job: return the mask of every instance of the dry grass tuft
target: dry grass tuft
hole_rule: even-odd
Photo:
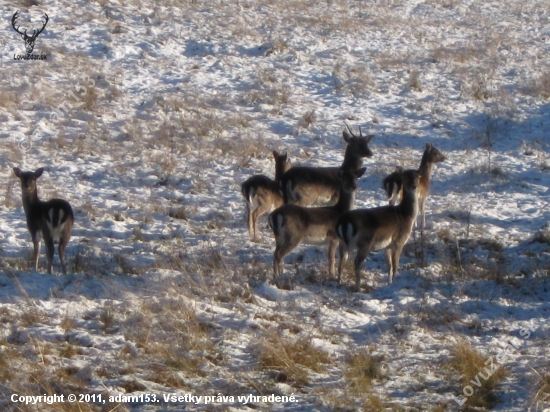
[[[409,74],[408,86],[413,90],[418,92],[422,92],[423,89],[420,77],[420,74],[418,70],[411,70]]]
[[[59,351],[59,355],[64,358],[68,358],[69,359],[77,355],[81,355],[84,353],[83,350],[70,344],[71,343],[68,343],[62,347]]]
[[[177,219],[188,220],[187,215],[185,207],[181,206],[177,208],[171,208],[168,212],[168,216]]]
[[[148,380],[170,388],[177,388],[181,389],[186,387],[184,380],[181,376],[181,372],[177,371],[170,370],[166,370],[166,367],[158,365],[153,365],[152,370],[148,376]]]
[[[527,88],[527,94],[532,95],[530,96],[541,98],[546,100],[550,98],[550,67],[536,77],[532,82]]]
[[[474,350],[469,342],[464,341],[460,341],[453,347],[453,358],[449,364],[457,373],[461,377],[459,382],[461,389],[467,386],[474,387],[474,393],[470,396],[466,398],[466,405],[473,407],[492,408],[497,404],[498,400],[494,391],[500,382],[505,378],[506,374],[505,370],[501,367],[490,376],[487,364],[488,360],[478,352]],[[476,382],[476,386],[472,384],[472,381]],[[477,381],[481,386],[477,388]],[[483,378],[488,375],[488,379]]]
[[[379,398],[373,391],[372,385],[373,381],[382,379],[383,375],[380,369],[380,363],[382,359],[375,357],[367,350],[355,353],[349,356],[346,362],[346,370],[344,374],[346,385],[346,392],[352,396],[358,398],[364,411],[365,410],[376,412],[387,410],[388,405]]]
[[[536,391],[535,400],[538,402],[550,402],[550,373],[545,375],[538,375],[538,382],[535,387],[537,392]]]
[[[372,386],[372,381],[383,377],[379,366],[380,360],[374,357],[366,351],[358,353],[356,353],[350,356],[347,362],[347,367],[345,375],[348,390],[355,395],[361,395],[369,392]]]
[[[7,108],[11,108],[16,107],[18,106],[20,102],[20,98],[18,94],[17,93],[8,91],[4,89],[0,95],[0,107]]]
[[[171,383],[171,387],[179,387],[181,383],[175,383],[179,380],[177,372],[181,371],[191,375],[202,375],[201,366],[205,361],[205,356],[214,350],[208,330],[208,327],[199,321],[194,310],[182,298],[165,298],[163,299],[153,299],[144,303],[139,314],[135,314],[126,321],[126,329],[125,338],[131,341],[149,357],[161,362],[164,366],[162,370],[165,374],[158,372],[154,373],[156,381],[163,380]],[[162,322],[158,322],[154,319],[162,319]]]
[[[282,373],[280,380],[287,380],[293,382],[299,386],[308,384],[308,370],[319,373],[325,372],[325,365],[331,362],[330,356],[325,352],[315,347],[311,342],[309,337],[303,337],[295,339],[284,336],[280,332],[270,331],[262,340],[259,347],[259,365],[261,369],[278,371]]]
[[[13,376],[12,372],[11,372],[9,363],[5,352],[3,351],[1,352],[0,353],[0,382],[6,382],[11,380]]]
[[[26,308],[26,309],[20,316],[19,321],[22,326],[27,327],[37,324],[45,322],[47,318],[46,315],[39,310],[38,307],[33,304]]]
[[[315,123],[316,119],[315,109],[311,110],[309,110],[302,116],[300,121],[299,126],[304,128],[305,129],[306,129],[310,126]]]

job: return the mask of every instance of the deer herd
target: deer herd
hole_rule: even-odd
[[[362,264],[371,251],[385,249],[389,283],[391,283],[398,270],[400,256],[403,248],[410,236],[420,211],[422,215],[422,228],[426,227],[425,208],[430,186],[430,178],[435,164],[447,159],[432,144],[427,144],[418,170],[405,170],[399,167],[382,181],[389,200],[389,205],[373,208],[352,210],[359,178],[364,175],[363,159],[374,156],[368,146],[374,135],[363,136],[359,127],[359,135],[354,134],[347,124],[342,136],[347,145],[341,167],[292,167],[287,154],[273,151],[275,163],[275,181],[263,175],[252,176],[241,185],[242,194],[245,200],[248,218],[248,231],[253,241],[258,241],[258,218],[269,211],[268,221],[275,238],[275,250],[273,258],[273,270],[275,279],[283,274],[283,259],[301,243],[328,244],[329,275],[334,278],[335,272],[336,250],[339,249],[338,283],[340,283],[343,269],[350,253],[355,253],[354,263],[356,290],[360,291],[360,270]],[[40,168],[33,172],[24,172],[15,167],[14,174],[20,179],[24,211],[34,247],[33,258],[38,271],[41,237],[46,244],[47,270],[51,275],[54,255],[54,245],[57,244],[63,273],[66,274],[65,251],[70,238],[74,219],[72,208],[67,201],[60,199],[42,201],[38,199],[37,180],[45,169]]]
[[[301,243],[328,244],[329,276],[334,277],[335,271],[336,250],[339,249],[338,283],[340,283],[344,266],[350,253],[354,252],[355,290],[360,291],[360,273],[361,265],[371,251],[385,249],[388,272],[388,280],[390,284],[397,273],[401,252],[411,234],[420,210],[422,217],[422,229],[426,226],[425,209],[430,186],[430,178],[435,164],[446,160],[445,156],[431,144],[427,144],[418,170],[404,170],[401,166],[383,180],[383,187],[388,196],[390,205],[373,208],[352,210],[358,180],[367,170],[362,167],[363,159],[373,157],[368,145],[374,135],[363,136],[359,127],[359,135],[354,134],[347,124],[342,137],[347,144],[343,164],[339,167],[320,168],[316,167],[291,167],[287,155],[273,151],[276,166],[275,181],[263,175],[254,175],[242,184],[242,193],[245,199],[248,217],[248,229],[253,241],[258,241],[257,221],[261,215],[271,211],[268,220],[275,238],[275,250],[273,258],[273,270],[275,279],[283,274],[283,259]]]

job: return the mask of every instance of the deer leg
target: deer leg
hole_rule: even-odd
[[[46,246],[47,266],[47,270],[48,274],[52,274],[52,270],[55,247],[54,244],[53,239],[50,234],[49,236],[44,236],[44,241]]]
[[[391,283],[393,263],[393,249],[392,247],[388,247],[385,251],[385,259],[387,264],[388,270],[388,275],[389,283]]]
[[[329,243],[328,253],[329,269],[329,276],[334,279],[335,269],[335,260],[336,250],[338,247],[338,240],[334,240]]]
[[[284,236],[284,239],[277,239],[276,249],[274,253],[274,263],[273,261],[274,269],[274,279],[283,274],[283,261],[284,257],[290,253],[299,243],[301,239],[299,238],[293,238]]]
[[[363,262],[366,258],[370,252],[371,247],[373,242],[368,242],[370,243],[362,247],[358,245],[358,250],[354,262],[355,269],[356,287],[356,291],[359,292],[360,290],[360,272],[361,266]]]
[[[64,275],[67,273],[66,266],[65,257],[66,247],[68,243],[68,239],[62,238],[60,241],[58,248],[59,255],[63,273]]]
[[[389,279],[388,284],[392,283],[393,279],[397,274],[398,268],[399,266],[400,256],[402,252],[403,245],[398,245],[392,251],[392,270],[390,276],[389,274]]]
[[[35,270],[38,271],[38,267],[40,254],[40,248],[41,244],[40,237],[38,232],[37,232],[32,236],[33,246],[33,253],[32,258],[35,262]]]
[[[253,227],[252,214],[250,210],[250,206],[247,201],[246,205],[247,223],[248,228],[249,236],[253,237]]]
[[[422,217],[422,229],[424,230],[426,226],[425,210],[427,197],[428,196],[421,198],[419,202],[420,202],[420,210]]]
[[[349,253],[348,248],[341,242],[339,247],[339,251],[340,259],[338,271],[338,284],[340,284],[341,279],[341,275],[343,271],[343,269],[348,259]]]
[[[264,214],[270,210],[270,205],[266,203],[262,204],[260,204],[252,213],[252,217],[254,232],[254,239],[255,241],[259,241],[258,230],[258,221],[260,217],[260,216]]]

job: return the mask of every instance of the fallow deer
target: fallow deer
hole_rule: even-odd
[[[422,217],[422,229],[424,229],[426,225],[425,211],[426,203],[430,188],[430,180],[435,164],[446,160],[446,157],[436,148],[431,143],[426,143],[426,147],[422,157],[420,166],[418,170],[422,176],[420,182],[419,194],[420,210]],[[401,200],[403,193],[402,174],[403,170],[401,167],[397,167],[396,171],[386,177],[383,181],[383,188],[386,192],[389,200],[390,205],[394,205]]]
[[[42,201],[38,199],[37,180],[42,174],[45,168],[40,168],[33,172],[23,172],[18,168],[14,167],[13,170],[16,176],[20,179],[22,194],[22,201],[26,217],[27,226],[31,236],[34,247],[33,258],[35,261],[35,268],[38,272],[38,266],[40,251],[40,236],[44,241],[46,246],[47,264],[47,271],[51,275],[54,255],[54,245],[58,244],[58,250],[62,268],[64,274],[66,274],[65,251],[71,235],[71,231],[74,221],[74,217],[72,209],[70,205],[67,201],[60,199],[54,199],[47,201]]]
[[[294,167],[284,174],[281,181],[281,188],[284,198],[286,204],[293,204],[304,207],[317,203],[330,205],[337,203],[340,190],[340,181],[339,172],[346,171],[357,172],[362,166],[364,157],[370,158],[373,155],[367,144],[375,137],[373,135],[363,136],[359,127],[359,136],[353,134],[348,125],[346,124],[348,131],[343,130],[343,138],[347,144],[343,164],[339,167]]]
[[[362,176],[366,169],[362,168],[357,171],[338,171],[337,174],[340,180],[340,190],[338,202],[333,206],[309,208],[288,204],[281,207],[272,212],[269,217],[269,223],[274,233],[276,242],[273,265],[275,278],[283,274],[283,258],[302,242],[317,244],[328,244],[329,275],[334,277],[335,255],[338,244],[338,239],[335,229],[336,223],[341,214],[351,209],[353,205],[358,178]]]
[[[247,218],[249,234],[253,241],[258,241],[258,237],[257,224],[259,217],[265,213],[270,212],[283,205],[284,200],[279,187],[281,176],[292,167],[287,153],[281,154],[276,151],[272,151],[275,161],[275,180],[263,175],[255,175],[246,180],[241,186],[241,191],[245,199],[247,212]]]
[[[403,197],[401,202],[398,206],[391,205],[368,209],[359,209],[346,212],[339,219],[336,225],[336,231],[340,241],[340,261],[338,273],[338,283],[340,281],[343,268],[348,258],[349,253],[353,250],[357,251],[354,259],[356,290],[360,291],[360,270],[363,262],[371,251],[375,250],[386,249],[386,260],[388,267],[388,284],[392,283],[393,278],[397,273],[402,248],[410,236],[413,226],[418,214],[418,205],[419,187],[421,176],[417,170],[405,170],[401,175],[403,186]]]

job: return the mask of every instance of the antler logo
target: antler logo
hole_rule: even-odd
[[[19,29],[19,24],[16,28],[16,21],[19,12],[17,11],[12,18],[12,26],[17,33],[19,33],[25,42],[27,55],[33,52],[35,42],[40,33],[44,30],[49,20],[48,15],[44,13],[45,21],[41,29],[37,30],[33,30],[33,34],[29,36],[26,28],[23,33]]]

